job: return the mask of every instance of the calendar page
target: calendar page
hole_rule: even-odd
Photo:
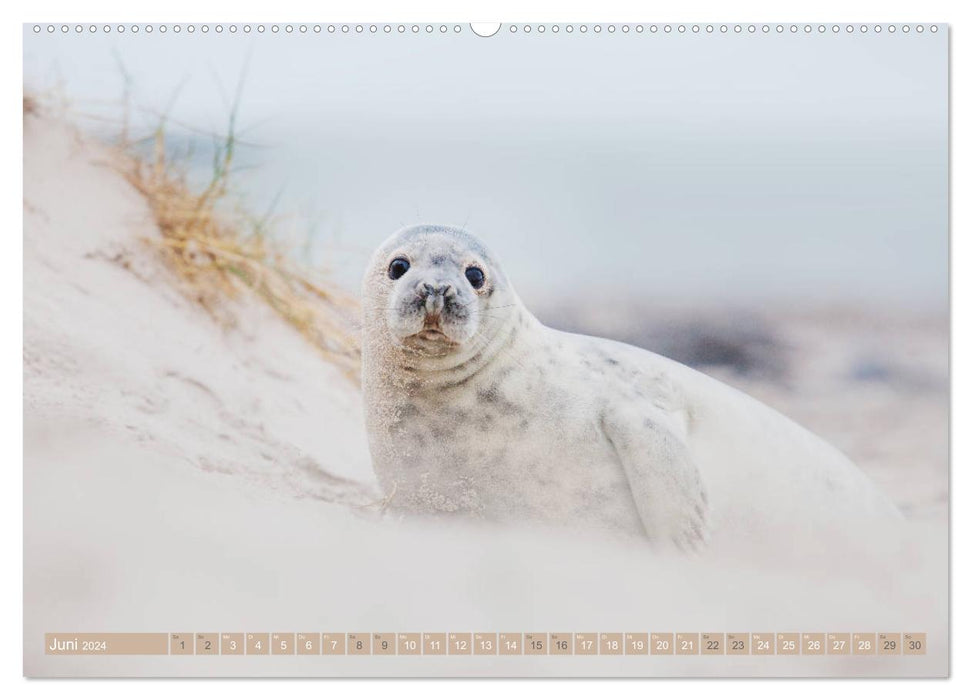
[[[30,23],[23,25],[24,674],[31,677],[942,677],[949,675],[949,432],[948,25],[930,23],[746,23]]]

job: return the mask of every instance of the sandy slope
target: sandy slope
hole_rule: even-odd
[[[242,474],[270,488],[336,499],[346,489],[330,475],[367,481],[369,472],[358,391],[265,306],[245,297],[233,306],[241,327],[225,333],[208,315],[177,292],[170,275],[140,238],[158,237],[145,202],[109,167],[107,155],[80,141],[69,129],[30,119],[25,128],[25,403],[29,413],[76,418],[172,457],[173,464],[226,474]]]
[[[694,560],[660,558],[628,545],[547,533],[406,524],[378,519],[360,506],[374,497],[357,390],[298,336],[253,300],[239,300],[240,328],[227,332],[180,295],[141,238],[157,235],[144,202],[106,163],[105,153],[64,126],[30,117],[25,124],[24,340],[25,486],[25,672],[29,675],[462,675],[694,675],[941,674],[947,670],[945,520],[916,525],[908,557],[890,571],[856,570],[817,560],[779,570],[771,562],[751,563],[747,543]],[[498,631],[503,630],[592,631],[928,631],[930,655],[910,658],[457,657],[218,657],[48,657],[41,654],[44,631]]]

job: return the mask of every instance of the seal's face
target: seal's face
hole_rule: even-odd
[[[382,309],[383,317],[368,319],[369,323],[383,323],[393,342],[426,354],[441,355],[456,351],[471,344],[503,317],[495,308],[508,286],[498,266],[481,243],[471,235],[459,229],[441,227],[421,226],[407,228],[395,234],[376,252],[365,280],[364,293],[370,309]]]

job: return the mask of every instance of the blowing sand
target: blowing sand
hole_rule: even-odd
[[[947,520],[941,509],[914,522],[904,556],[880,570],[816,559],[785,564],[758,560],[756,543],[739,542],[697,558],[666,558],[620,543],[547,532],[398,522],[378,515],[358,389],[258,300],[243,296],[234,302],[238,326],[225,330],[181,292],[146,240],[158,235],[145,202],[110,165],[110,154],[62,124],[30,115],[24,125],[24,345],[25,673],[30,676],[423,675],[795,675],[943,675],[948,669]],[[331,657],[52,657],[43,655],[43,632],[108,631],[507,631],[927,631],[929,653],[923,657]]]

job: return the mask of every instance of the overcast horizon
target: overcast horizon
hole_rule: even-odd
[[[236,181],[255,211],[266,210],[278,196],[277,211],[296,215],[287,225],[313,231],[317,263],[327,262],[340,281],[355,291],[371,249],[398,227],[421,220],[466,225],[496,250],[521,294],[536,297],[574,288],[579,274],[590,288],[619,288],[669,298],[728,301],[845,300],[946,308],[948,289],[948,94],[947,33],[735,35],[508,33],[485,39],[470,34],[382,35],[102,34],[34,34],[24,27],[24,86],[38,91],[58,86],[72,101],[75,114],[118,119],[127,71],[136,113],[134,129],[146,132],[165,110],[176,123],[218,133],[224,130],[237,83],[246,66],[238,113],[242,138],[241,163],[255,166]]]

